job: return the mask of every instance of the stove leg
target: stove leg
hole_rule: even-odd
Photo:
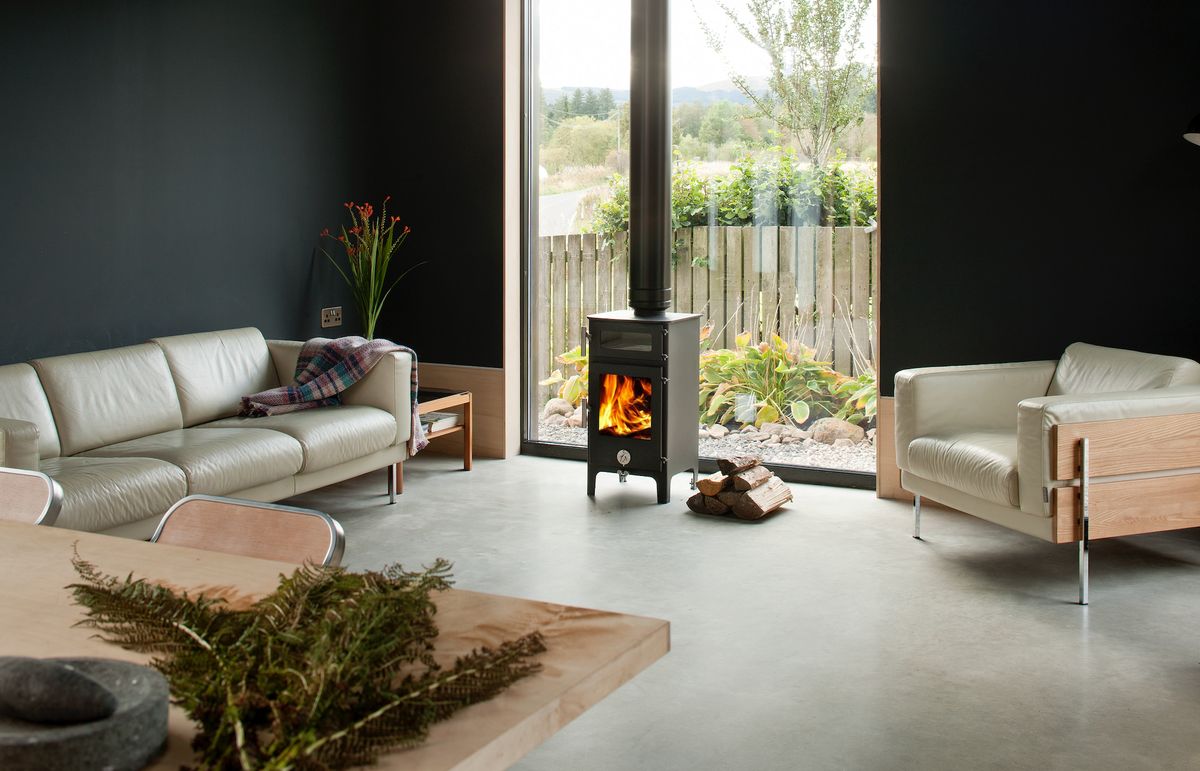
[[[596,480],[596,473],[589,469],[587,473],[587,494],[590,498],[595,496]]]
[[[667,504],[670,500],[670,478],[669,477],[656,480],[658,493],[657,498],[659,504]]]

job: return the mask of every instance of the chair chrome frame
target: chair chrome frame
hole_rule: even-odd
[[[345,542],[344,530],[339,522],[328,514],[317,510],[236,498],[198,494],[194,494],[185,497],[173,504],[163,516],[150,540],[151,543],[157,542],[167,522],[177,509],[187,502],[197,500],[234,504],[246,507],[285,512],[317,517],[327,525],[330,531],[330,546],[321,564],[324,566],[339,565],[344,554]]]
[[[44,526],[53,526],[61,511],[64,495],[61,485],[43,472],[16,468],[0,467],[0,474],[7,474],[36,477],[45,481],[49,490],[49,495],[45,506],[39,515],[32,524]]]

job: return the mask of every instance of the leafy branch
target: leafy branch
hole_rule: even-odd
[[[355,574],[343,569],[306,565],[281,578],[278,588],[246,610],[231,610],[222,600],[194,597],[139,579],[107,576],[77,554],[72,561],[81,581],[68,587],[88,614],[80,624],[97,630],[103,639],[131,650],[157,654],[151,664],[167,677],[173,698],[199,725],[193,744],[197,769],[330,769],[372,763],[382,751],[421,744],[431,725],[469,705],[488,699],[541,668],[532,659],[546,648],[537,632],[461,657],[446,671],[433,660],[436,606],[431,595],[450,587],[449,564],[440,559],[424,571],[409,572],[397,565]]]

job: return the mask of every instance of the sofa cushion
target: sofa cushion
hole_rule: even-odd
[[[180,467],[186,476],[188,494],[225,495],[292,476],[298,472],[303,462],[303,452],[298,442],[285,434],[262,429],[204,428],[190,428],[164,432],[103,447],[87,452],[86,457],[141,457],[156,458]]]
[[[236,415],[239,409],[241,397],[280,385],[271,356],[261,332],[253,328],[238,329],[155,338],[151,341],[160,347],[165,354],[177,391],[185,427]]]
[[[62,455],[72,455],[106,445],[182,427],[182,416],[174,384],[164,354],[157,345],[147,344],[35,360],[31,362],[42,383],[58,429]]]
[[[919,437],[910,442],[908,449],[909,466],[912,473],[929,480],[1001,505],[1019,507],[1017,433],[1007,431],[975,431],[952,435]]]
[[[60,452],[59,436],[46,395],[35,371],[29,364],[14,364],[0,367],[0,418],[8,418],[26,421],[35,424],[38,429],[38,452],[41,458],[56,457]]]
[[[55,526],[79,530],[98,531],[161,515],[188,492],[184,471],[169,463],[151,458],[116,458],[58,457],[43,461],[39,469],[61,484],[64,495],[62,509]]]
[[[1067,348],[1060,360],[1046,395],[1085,394],[1141,390],[1180,385],[1200,384],[1200,363],[1184,358],[1151,354],[1079,343],[1074,343]]]
[[[206,424],[196,428],[246,428],[269,429],[286,434],[300,443],[304,453],[304,461],[301,471],[305,473],[328,468],[375,452],[391,445],[395,439],[397,427],[394,417],[388,413],[372,407],[345,405],[304,410],[280,415],[254,418],[229,418]]]

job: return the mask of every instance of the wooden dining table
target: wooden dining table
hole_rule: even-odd
[[[427,741],[415,748],[388,753],[380,758],[379,767],[393,769],[495,769],[508,767],[579,715],[669,651],[669,623],[664,620],[455,589],[435,594],[437,627],[436,657],[444,666],[473,649],[540,630],[548,649],[537,658],[543,669],[487,701],[469,707],[431,728]],[[71,562],[73,549],[104,573],[123,577],[128,574],[183,590],[223,597],[234,603],[252,602],[276,589],[281,574],[292,572],[296,565],[54,528],[0,521],[0,654],[51,657],[104,657],[146,664],[149,657],[99,640],[91,629],[75,626],[85,615],[65,587],[78,579]],[[179,707],[170,706],[167,747],[150,768],[175,769],[191,761],[190,743],[196,726]]]

